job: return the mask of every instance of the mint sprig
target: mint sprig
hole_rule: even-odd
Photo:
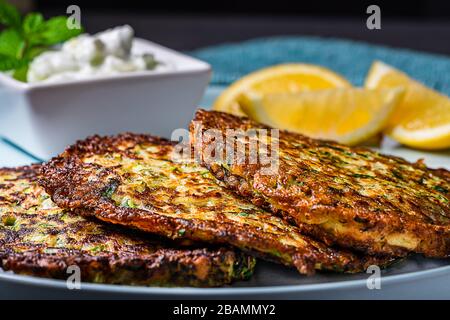
[[[15,58],[10,57],[5,55],[0,55],[0,71],[7,71],[24,67],[26,64],[27,63],[23,60],[19,60]]]
[[[16,8],[4,0],[0,0],[0,24],[5,26],[5,30],[0,33],[0,71],[10,71],[15,79],[26,82],[28,67],[33,58],[45,51],[51,49],[51,46],[64,42],[83,33],[83,28],[77,29],[69,29],[67,25],[68,18],[64,16],[53,17],[47,20],[40,13],[32,12],[23,17]]]
[[[1,2],[0,0],[0,23],[4,25],[17,28],[20,27],[21,21],[21,16],[17,9],[13,6],[9,4],[2,0]]]

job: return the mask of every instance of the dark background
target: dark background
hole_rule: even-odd
[[[345,38],[398,47],[403,47],[450,55],[450,0],[369,1],[343,0],[339,1],[301,0],[242,1],[224,0],[175,1],[171,0],[145,1],[130,0],[114,1],[93,1],[35,0],[34,7],[48,15],[64,14],[67,6],[71,4],[78,4],[82,11],[82,23],[89,32],[96,32],[112,26],[127,23],[134,27],[138,36],[149,39],[178,50],[190,50],[205,46],[228,42],[234,42],[259,37],[283,35],[308,35]],[[366,9],[371,4],[378,4],[381,9],[382,30],[367,30],[366,25]]]

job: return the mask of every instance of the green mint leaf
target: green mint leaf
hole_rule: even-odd
[[[16,68],[13,74],[13,78],[19,81],[26,82],[27,82],[27,76],[29,64],[29,61],[23,60],[21,61],[24,61],[24,65],[18,68]]]
[[[12,76],[17,80],[26,82],[29,64],[35,57],[47,50],[53,45],[61,43],[79,35],[85,31],[82,28],[78,29],[70,29],[67,23],[69,19],[65,16],[54,17],[45,21],[41,13],[29,13],[22,19],[20,12],[13,6],[9,4],[4,0],[0,0],[0,24],[7,26],[7,29],[0,33],[0,71],[13,71]]]
[[[16,69],[23,67],[29,63],[25,60],[17,59],[17,58],[4,55],[0,55],[0,71],[8,71]]]
[[[23,21],[22,28],[25,34],[27,35],[31,35],[40,31],[44,26],[44,19],[41,13],[30,13],[28,14],[27,14]]]
[[[18,58],[20,57],[20,53],[24,45],[23,39],[17,30],[13,29],[8,29],[0,33],[0,54],[5,55],[11,57]]]
[[[18,10],[12,5],[3,0],[0,0],[0,24],[6,25],[6,26],[14,28],[19,29],[21,25],[21,16]]]
[[[64,16],[58,16],[50,19],[45,22],[41,32],[40,32],[38,37],[34,38],[32,42],[35,44],[48,45],[48,46],[57,44],[79,35],[83,33],[83,29],[68,29],[67,22],[68,18]]]
[[[42,46],[35,46],[31,47],[27,50],[26,51],[24,55],[24,58],[29,60],[30,61],[36,57],[37,56],[46,51],[49,51],[48,47]]]

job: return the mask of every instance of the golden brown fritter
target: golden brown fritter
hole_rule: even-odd
[[[168,286],[217,286],[229,283],[234,280],[246,278],[252,274],[255,263],[254,259],[244,254],[223,248],[214,249],[194,248],[178,249],[146,234],[136,232],[132,234],[129,230],[91,220],[59,208],[51,201],[50,197],[36,182],[38,166],[13,169],[0,169],[0,266],[5,270],[11,270],[17,273],[63,279],[68,279],[67,267],[74,265],[80,267],[81,281],[104,283]]]
[[[210,157],[214,141],[221,141],[204,139],[206,130],[213,129],[224,135],[229,130],[272,129],[248,119],[219,112],[199,110],[191,126],[191,133],[196,148],[201,150],[204,165],[229,188],[250,199],[254,203],[270,209],[293,221],[304,231],[325,242],[360,250],[365,253],[402,255],[406,252],[419,252],[431,257],[447,257],[450,252],[450,207],[449,203],[450,175],[446,169],[433,170],[426,167],[423,162],[410,163],[400,158],[380,154],[367,148],[346,146],[330,141],[312,139],[302,135],[280,130],[278,135],[263,141],[263,136],[240,138],[248,153],[251,146],[276,146],[267,153],[277,155],[277,170],[269,174],[262,170],[268,167],[258,160],[254,164],[247,160],[249,155],[242,156],[239,164],[235,159],[227,160],[225,156]]]
[[[75,209],[79,208],[88,209],[96,217],[107,222],[128,226],[174,239],[187,239],[211,243],[230,244],[264,258],[282,263],[288,266],[294,266],[302,273],[311,273],[316,269],[343,271],[351,272],[360,271],[370,264],[385,264],[391,258],[359,257],[349,252],[334,250],[301,234],[297,228],[289,225],[279,218],[251,204],[218,185],[218,181],[204,168],[194,162],[178,158],[174,150],[174,143],[162,139],[144,135],[125,134],[113,137],[92,137],[69,148],[60,156],[53,159],[43,167],[43,185],[54,201],[61,207]]]

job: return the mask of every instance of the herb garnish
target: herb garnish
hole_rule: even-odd
[[[105,251],[106,247],[106,246],[102,244],[98,244],[100,245],[93,246],[90,250],[95,254],[100,252]]]
[[[402,174],[398,171],[394,169],[392,171],[393,176],[397,178],[398,179],[403,180],[403,178]]]
[[[5,215],[7,216],[2,217],[2,221],[5,226],[14,226],[14,225],[16,222],[16,218],[14,216],[10,215]]]
[[[122,199],[121,206],[126,208],[130,208],[133,209],[138,207],[134,202],[133,200],[127,197],[126,197]]]
[[[345,150],[344,149],[333,145],[327,144],[323,144],[319,146],[327,147],[331,149],[343,152],[345,152]]]
[[[373,176],[368,175],[364,174],[360,174],[356,173],[351,175],[356,178],[373,178]]]
[[[20,81],[26,82],[29,63],[37,56],[43,52],[49,50],[51,46],[61,43],[84,32],[82,28],[69,29],[67,25],[68,18],[65,16],[58,16],[45,20],[42,14],[34,12],[30,13],[23,17],[15,7],[4,0],[0,0],[0,24],[5,27],[4,31],[0,33],[0,71],[11,71],[14,78]]]
[[[117,182],[115,181],[114,181],[110,184],[109,184],[107,188],[102,192],[102,196],[106,198],[111,198],[114,193],[116,190],[118,186]]]
[[[448,190],[445,188],[438,185],[437,185],[433,187],[435,190],[444,194],[447,194]]]

